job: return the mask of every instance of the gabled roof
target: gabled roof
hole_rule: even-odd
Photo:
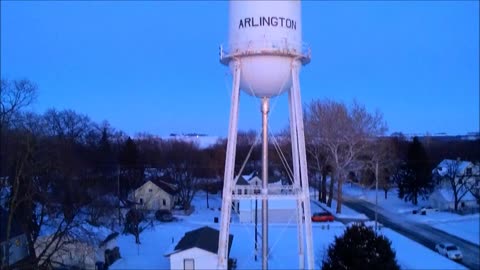
[[[237,181],[236,185],[241,185],[248,186],[249,184],[250,183],[246,180],[245,179],[243,176],[240,176]]]
[[[177,192],[176,188],[173,185],[166,182],[162,180],[158,179],[153,179],[155,180],[149,180],[153,183],[166,192],[172,195],[175,195]]]
[[[248,180],[249,184],[252,185],[252,183],[256,183],[261,185],[262,181],[262,179],[257,176],[255,176]]]
[[[175,186],[174,185],[167,182],[162,179],[156,178],[157,179],[152,179],[147,181],[143,183],[139,186],[136,189],[140,188],[148,182],[152,182],[154,184],[158,187],[171,195],[173,195],[177,194],[177,190]]]
[[[175,247],[173,252],[166,254],[168,256],[175,253],[196,247],[201,249],[215,254],[219,253],[218,252],[219,231],[207,226],[203,227],[192,231],[187,232]],[[230,253],[231,247],[233,240],[233,235],[230,233],[229,238],[228,254]]]
[[[449,159],[445,159],[440,162],[436,168],[434,168],[433,172],[438,172],[439,175],[442,176],[446,175],[448,172],[450,166],[452,169],[456,167],[456,174],[460,175],[464,173],[466,169],[467,168],[472,165],[473,165],[473,163],[469,161],[453,160]]]

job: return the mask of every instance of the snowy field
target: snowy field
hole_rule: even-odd
[[[219,229],[219,224],[213,222],[214,217],[220,217],[219,207],[221,202],[218,195],[209,195],[209,208],[206,207],[206,199],[203,192],[194,199],[195,211],[191,216],[177,216],[180,221],[169,223],[161,223],[157,222],[151,227],[142,232],[140,236],[141,244],[136,246],[133,235],[122,235],[118,238],[118,242],[122,258],[112,265],[110,269],[169,269],[169,259],[163,255],[171,250],[177,242],[186,232],[207,225],[213,228]],[[392,242],[392,246],[397,254],[397,259],[402,269],[465,269],[463,266],[451,261],[387,228],[381,230]],[[269,268],[274,269],[298,269],[296,224],[295,220],[288,224],[270,224],[269,229],[269,241],[270,247]],[[254,235],[254,226],[249,224],[241,224],[233,221],[231,225],[231,232],[234,236],[230,257],[238,259],[237,269],[261,269],[261,263],[259,259],[255,262]],[[316,261],[316,268],[320,269],[322,259],[328,247],[333,241],[335,236],[341,235],[346,227],[338,222],[326,223],[313,223],[313,238]],[[318,205],[312,204],[312,212],[319,210]]]
[[[406,202],[397,197],[397,190],[389,190],[387,199],[385,199],[383,190],[379,190],[378,195],[378,206],[389,212],[400,214],[403,218],[422,223],[427,224],[433,227],[471,242],[480,245],[480,214],[462,215],[444,211],[428,211],[426,215],[413,214],[412,211],[417,210],[424,206],[428,206],[428,201],[420,200],[417,206],[414,205],[410,202]],[[343,187],[343,191],[350,196],[363,199],[370,202],[375,203],[375,190],[368,190],[347,184]]]

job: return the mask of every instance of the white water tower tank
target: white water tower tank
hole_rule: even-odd
[[[230,0],[229,5],[229,37],[227,47],[221,47],[221,62],[233,68],[234,59],[238,60],[241,66],[240,89],[253,96],[260,97],[270,97],[278,95],[289,89],[292,83],[291,65],[294,60],[298,60],[305,65],[310,59],[310,51],[302,45],[301,1],[248,1]]]

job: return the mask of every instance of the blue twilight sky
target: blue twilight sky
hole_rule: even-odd
[[[28,78],[39,85],[39,96],[32,109],[40,113],[49,108],[70,109],[89,115],[94,121],[108,120],[111,125],[132,135],[138,132],[145,132],[161,135],[196,132],[220,136],[227,135],[229,116],[231,77],[228,68],[220,64],[218,46],[227,40],[228,3],[223,1],[204,2],[200,1],[150,1],[146,2],[128,1],[45,1],[1,1],[1,77],[8,79]],[[365,1],[304,1],[302,7],[304,40],[311,45],[313,62],[303,68],[301,75],[302,103],[327,98],[348,103],[355,99],[372,111],[381,110],[389,127],[389,132],[462,134],[479,130],[479,1]],[[240,130],[261,130],[260,101],[242,93],[240,108]],[[272,101],[270,130],[277,132],[288,125],[287,97],[283,95]]]

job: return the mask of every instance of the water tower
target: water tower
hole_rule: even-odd
[[[310,51],[302,44],[301,5],[300,1],[236,1],[229,1],[229,45],[220,48],[220,63],[229,66],[233,76],[230,117],[226,157],[218,255],[218,269],[227,269],[228,261],[228,239],[233,199],[245,198],[262,200],[262,269],[268,269],[268,201],[279,198],[296,200],[297,208],[297,218],[299,269],[305,269],[305,256],[308,269],[314,269],[314,262],[310,204],[302,108],[300,95],[299,74],[301,66],[310,62]],[[262,126],[262,183],[261,190],[237,192],[234,171],[238,125],[238,114],[240,90],[261,100]],[[279,193],[268,188],[268,115],[270,98],[284,93],[288,92],[293,168],[293,185],[287,187],[288,192]]]

